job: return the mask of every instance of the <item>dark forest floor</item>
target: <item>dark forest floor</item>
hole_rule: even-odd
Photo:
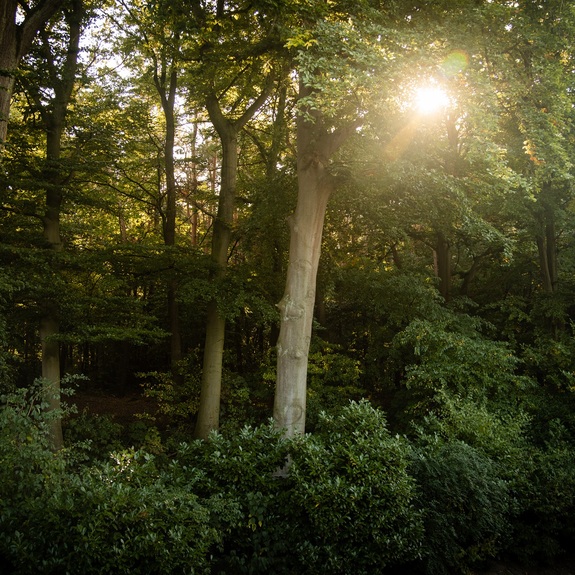
[[[145,397],[140,393],[136,392],[132,392],[122,396],[116,396],[102,392],[76,392],[68,401],[72,404],[76,405],[79,413],[86,412],[92,415],[109,415],[113,416],[114,420],[121,424],[128,424],[138,420],[140,415],[147,414],[154,414],[158,411],[156,403],[153,399]]]

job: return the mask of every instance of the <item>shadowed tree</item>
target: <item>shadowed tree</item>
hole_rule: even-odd
[[[3,0],[0,6],[0,152],[6,140],[10,111],[10,106],[17,70],[22,58],[28,53],[37,34],[45,24],[60,8],[66,0],[40,0],[29,5],[18,0]]]

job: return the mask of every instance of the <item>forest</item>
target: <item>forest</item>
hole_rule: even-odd
[[[2,0],[0,8],[0,564],[5,574],[450,575],[477,573],[500,560],[529,569],[555,565],[569,558],[575,538],[575,50],[575,3],[563,0]],[[146,406],[129,414],[95,409],[88,398]]]

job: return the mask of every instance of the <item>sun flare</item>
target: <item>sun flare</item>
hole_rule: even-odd
[[[414,103],[416,109],[420,114],[427,115],[434,114],[446,108],[450,103],[450,99],[448,95],[440,86],[434,85],[427,85],[417,88],[415,92]]]

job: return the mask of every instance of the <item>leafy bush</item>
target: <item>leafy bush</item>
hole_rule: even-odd
[[[572,459],[573,432],[559,420],[538,424],[536,435],[529,436],[531,417],[493,410],[493,404],[443,393],[442,409],[424,419],[412,443],[390,434],[384,414],[363,401],[319,415],[315,433],[287,439],[271,423],[226,435],[212,433],[209,440],[179,444],[170,457],[164,444],[158,456],[135,450],[115,452],[112,461],[99,462],[74,446],[53,454],[48,447],[48,416],[43,403],[44,391],[41,386],[2,397],[0,413],[0,555],[16,574],[41,573],[128,573],[177,574],[182,573],[308,575],[378,574],[416,562],[431,575],[462,572],[473,562],[493,556],[508,545],[523,556],[529,550],[551,557],[575,530],[575,465]],[[511,518],[518,527],[513,532],[509,525]]]
[[[27,527],[34,523],[35,515],[40,509],[47,493],[57,487],[64,472],[65,464],[63,458],[52,453],[49,448],[48,421],[45,410],[47,406],[44,400],[46,396],[42,382],[38,381],[29,389],[18,389],[12,393],[0,397],[1,406],[0,411],[0,557],[5,563],[10,564],[28,560],[34,564],[38,557],[31,557],[20,550],[18,543]]]
[[[575,461],[573,457],[574,438],[559,419],[548,422],[546,437],[538,429],[540,445],[528,444],[523,454],[520,473],[513,477],[511,484],[518,508],[513,545],[513,552],[523,559],[549,561],[562,552],[571,548],[575,530]]]
[[[121,440],[123,429],[122,425],[114,421],[111,415],[105,415],[91,414],[85,411],[80,414],[66,419],[63,426],[65,445],[73,446],[76,460],[88,461],[107,458],[111,452],[121,450],[123,446]]]
[[[66,467],[66,451],[54,454],[47,449],[46,416],[39,394],[32,397],[24,390],[5,399],[0,414],[0,556],[10,563],[14,574],[69,573],[152,573],[156,574],[209,573],[211,553],[222,540],[223,525],[238,523],[238,506],[217,494],[203,498],[195,494],[194,486],[202,473],[174,462],[159,464],[153,456],[140,452],[120,452],[112,463],[99,464],[74,470]]]
[[[389,434],[384,414],[364,402],[353,403],[332,415],[322,414],[315,434],[297,439],[293,445],[289,481],[292,485],[288,495],[288,503],[293,512],[298,512],[298,538],[294,546],[302,566],[301,572],[313,574],[367,574],[382,573],[387,566],[417,558],[421,548],[422,525],[420,515],[414,506],[415,484],[407,472],[409,447],[405,441]]]
[[[202,475],[196,483],[196,492],[207,498],[218,494],[236,503],[241,511],[240,518],[235,524],[228,523],[221,552],[214,557],[213,563],[214,573],[287,574],[296,573],[291,545],[299,526],[289,519],[291,511],[285,500],[285,494],[289,487],[288,482],[279,478],[276,472],[285,466],[288,455],[289,443],[271,422],[256,428],[245,427],[238,432],[227,436],[215,433],[211,434],[208,440],[180,444],[176,457],[182,468],[202,469]]]
[[[423,554],[427,573],[431,575],[443,575],[467,572],[468,566],[475,562],[493,557],[506,545],[510,532],[511,499],[508,484],[500,477],[498,465],[477,449],[457,440],[444,441],[437,437],[423,441],[414,449],[410,470],[417,479],[420,489],[418,503],[424,514],[425,533]]]
[[[416,484],[407,474],[408,446],[403,440],[391,436],[386,426],[384,415],[365,402],[353,403],[331,415],[321,414],[316,433],[287,440],[271,425],[244,429],[238,434],[229,437],[213,434],[208,441],[182,445],[177,456],[180,465],[204,469],[203,479],[195,484],[204,498],[217,492],[237,501],[242,511],[242,520],[227,533],[215,573],[284,574],[374,574],[382,572],[387,566],[417,557],[421,544],[422,526],[419,514],[413,505]]]
[[[360,386],[360,379],[361,373],[358,361],[341,352],[341,347],[325,342],[316,337],[309,355],[306,421],[306,429],[314,431],[321,412],[344,406],[351,399],[359,400],[366,393]]]

